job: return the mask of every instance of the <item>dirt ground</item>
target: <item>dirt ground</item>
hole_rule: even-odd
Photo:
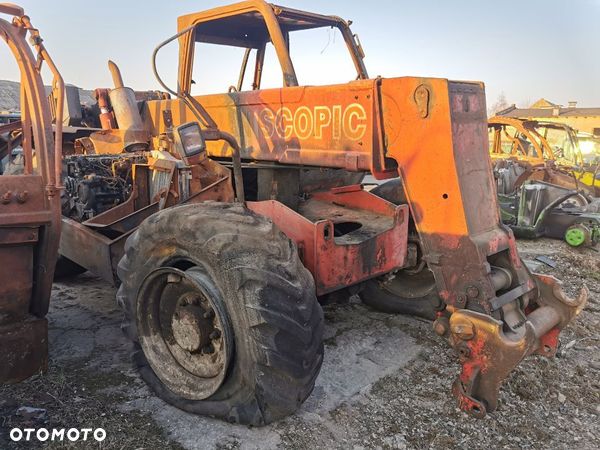
[[[38,445],[10,443],[8,432],[12,427],[79,428],[104,428],[108,435],[102,444],[91,442],[51,444],[51,448],[152,449],[356,448],[489,448],[598,449],[600,445],[600,254],[591,250],[574,250],[559,241],[519,242],[522,255],[541,272],[550,273],[564,280],[567,291],[573,292],[585,282],[591,293],[589,305],[576,322],[563,333],[561,349],[557,358],[550,360],[539,357],[528,358],[506,381],[501,392],[499,410],[482,420],[473,419],[458,410],[450,393],[450,386],[458,370],[457,359],[444,341],[432,333],[430,323],[412,318],[377,313],[363,306],[354,298],[347,304],[326,307],[326,356],[315,390],[297,414],[282,421],[263,428],[248,428],[188,414],[167,405],[153,395],[130,365],[131,347],[120,331],[121,313],[115,305],[115,290],[90,274],[54,286],[50,315],[50,370],[16,386],[0,388],[0,449],[34,448]],[[46,409],[46,415],[38,420],[22,418],[15,412],[21,405]],[[556,269],[532,260],[541,254],[558,263]]]

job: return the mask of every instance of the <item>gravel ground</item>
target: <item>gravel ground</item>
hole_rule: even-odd
[[[12,427],[57,428],[105,428],[107,435],[105,442],[52,443],[49,448],[153,449],[256,448],[485,448],[596,449],[600,447],[600,255],[592,250],[574,250],[558,241],[519,242],[520,253],[542,272],[553,274],[564,280],[566,290],[572,294],[585,282],[592,292],[589,305],[573,325],[563,332],[558,358],[531,357],[518,367],[505,383],[501,392],[499,410],[482,420],[475,420],[458,410],[450,393],[450,386],[458,371],[457,359],[444,341],[432,333],[430,323],[412,318],[382,314],[367,309],[354,298],[347,304],[326,307],[326,358],[314,392],[296,415],[264,428],[248,428],[188,414],[166,405],[149,391],[129,363],[131,348],[120,332],[121,313],[115,306],[113,289],[89,274],[54,286],[50,315],[50,370],[16,386],[0,388],[0,448],[36,448],[31,444],[9,442],[8,433]],[[42,408],[47,411],[40,419],[29,419],[16,414],[20,406]],[[532,260],[541,254],[558,263],[556,269]]]

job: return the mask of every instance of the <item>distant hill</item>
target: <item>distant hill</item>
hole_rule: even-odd
[[[0,80],[0,111],[20,111],[20,83],[11,81]],[[88,90],[79,89],[81,103],[91,105],[96,102],[92,94],[92,91]],[[50,91],[50,87],[46,86],[46,89],[49,94]]]

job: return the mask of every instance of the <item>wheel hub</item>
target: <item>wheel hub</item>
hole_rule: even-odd
[[[143,282],[138,295],[137,322],[139,330],[140,344],[148,361],[154,372],[169,389],[181,396],[193,400],[205,399],[215,393],[224,381],[233,350],[233,337],[232,328],[219,290],[205,272],[200,267],[194,267],[184,272],[178,269],[164,267],[151,272]]]
[[[178,345],[185,350],[189,352],[194,353],[207,348],[211,341],[210,335],[213,330],[212,321],[204,317],[205,311],[200,307],[196,305],[185,305],[177,308],[172,318],[171,325],[174,337]]]
[[[565,239],[568,244],[574,247],[578,247],[583,245],[591,240],[590,238],[591,234],[589,231],[589,229],[582,224],[577,224],[572,226],[566,231],[565,235]]]

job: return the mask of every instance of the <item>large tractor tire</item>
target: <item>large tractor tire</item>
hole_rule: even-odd
[[[323,312],[316,299],[313,277],[300,261],[295,245],[267,219],[251,212],[240,205],[209,202],[170,208],[148,218],[127,241],[124,255],[117,270],[122,283],[116,296],[126,315],[124,330],[136,347],[134,359],[142,377],[161,398],[180,409],[193,413],[214,416],[231,422],[258,426],[267,424],[293,413],[311,393],[323,359]]]
[[[63,280],[71,278],[84,273],[88,270],[85,267],[81,266],[73,261],[59,254],[55,267],[54,278],[56,280]]]
[[[434,320],[437,311],[441,309],[442,302],[438,295],[433,274],[425,266],[421,271],[415,273],[404,270],[399,271],[394,274],[389,274],[365,282],[359,295],[364,303],[376,310],[388,313],[414,315]],[[379,185],[370,192],[396,205],[406,203],[403,188],[399,179],[395,179]],[[412,219],[408,230],[416,236],[416,232]]]

